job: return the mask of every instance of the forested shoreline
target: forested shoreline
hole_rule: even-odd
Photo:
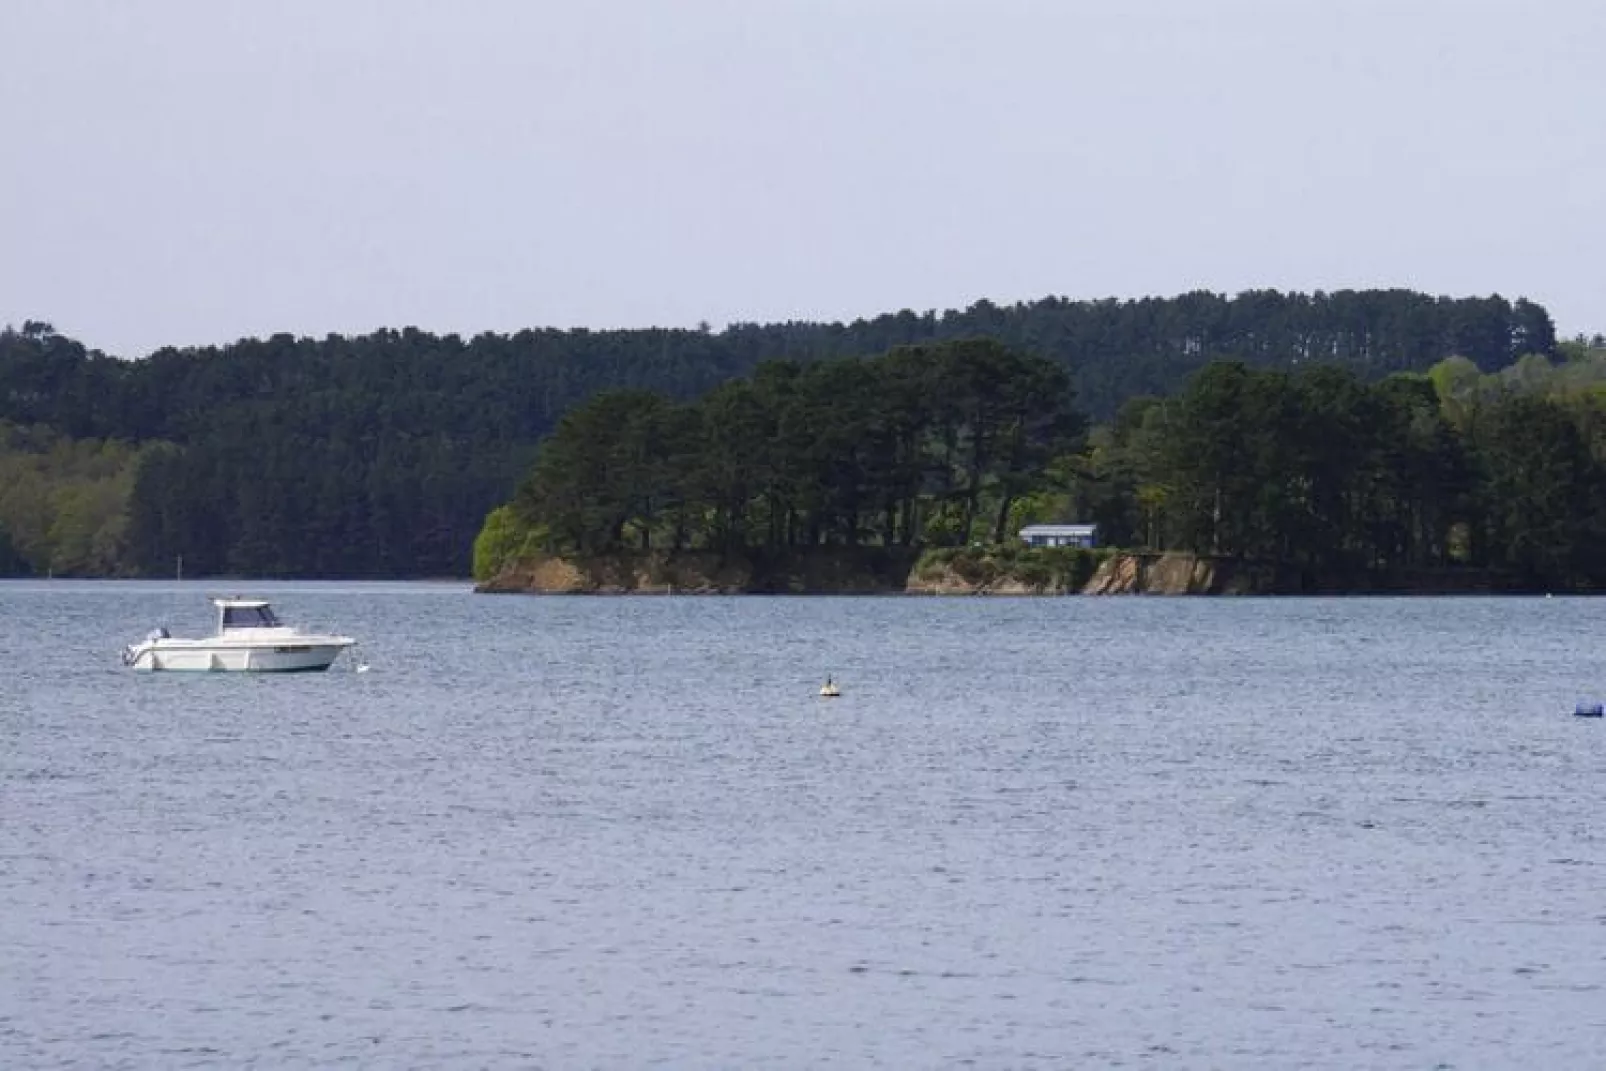
[[[1235,358],[1258,370],[1334,364],[1370,384],[1396,372],[1423,371],[1451,355],[1465,356],[1482,373],[1500,373],[1526,354],[1561,357],[1548,313],[1526,299],[1430,297],[1405,290],[1293,294],[1259,290],[1231,297],[1206,293],[1128,301],[1043,301],[936,313],[903,312],[850,323],[735,324],[723,330],[527,331],[462,338],[407,329],[314,340],[283,335],[200,349],[165,349],[132,362],[99,354],[39,321],[0,333],[0,571],[13,574],[164,576],[183,558],[185,574],[278,577],[465,576],[487,513],[514,497],[559,421],[602,392],[647,391],[672,411],[715,393],[729,401],[748,388],[724,388],[790,367],[808,384],[816,367],[865,369],[869,355],[986,340],[1014,359],[1062,378],[1074,407],[1092,424],[1092,453],[1056,441],[1044,463],[1063,481],[1067,465],[1093,464],[1102,434],[1133,396],[1171,394],[1212,361]],[[914,518],[908,493],[857,536],[911,543],[947,541],[956,525],[975,538],[995,538],[1022,508],[996,500],[994,485],[1025,484],[1026,453],[1013,471],[987,473],[977,485],[961,470],[934,476],[940,506]],[[953,430],[952,448],[978,464],[971,430],[943,416]],[[1115,508],[1080,483],[1075,511]],[[862,512],[838,502],[821,540]],[[852,395],[880,388],[838,384],[838,404],[851,411]],[[809,426],[794,419],[787,434],[807,438]],[[747,521],[727,503],[723,523]],[[824,427],[850,455],[858,447]],[[983,432],[982,465],[993,463]]]
[[[554,555],[586,560],[658,549],[771,560],[831,548],[998,545],[1027,523],[1070,519],[1097,523],[1106,544],[1150,552],[1175,551],[1273,566],[1283,590],[1450,588],[1455,572],[1493,590],[1592,590],[1606,586],[1606,351],[1569,344],[1559,365],[1537,354],[1489,376],[1463,357],[1369,383],[1347,369],[1321,364],[1284,372],[1222,360],[1206,366],[1170,398],[1137,398],[1084,439],[1067,380],[1056,367],[986,340],[899,348],[880,358],[801,365],[778,361],[685,405],[643,392],[606,392],[570,412],[543,446],[531,473],[511,502],[491,514],[477,544],[476,576],[488,580],[522,557]]]
[[[647,391],[607,391],[567,413],[546,443],[508,511],[491,523],[512,525],[521,540],[532,536],[553,549],[592,554],[627,548],[708,549],[722,552],[838,545],[966,545],[977,539],[1003,541],[1017,501],[1054,482],[1048,463],[1075,450],[1082,427],[1065,371],[1049,361],[1016,353],[990,339],[901,347],[877,359],[843,358],[814,363],[768,362],[750,378],[730,381],[692,403],[679,404]]]

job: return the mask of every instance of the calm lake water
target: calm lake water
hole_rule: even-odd
[[[282,677],[128,674],[117,651],[161,622],[180,635],[210,630],[205,584],[0,583],[0,1066],[751,1067],[1597,1067],[1606,1044],[1606,723],[1570,716],[1579,698],[1606,698],[1606,599],[953,599],[484,597],[447,585],[252,585],[292,620],[359,636],[372,672]],[[827,673],[843,685],[838,701],[816,697]]]

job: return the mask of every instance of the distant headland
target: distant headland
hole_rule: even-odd
[[[808,592],[879,591],[1030,594],[1585,591],[1606,587],[1606,348],[1583,342],[1558,344],[1558,361],[1535,354],[1487,375],[1461,356],[1373,380],[1324,361],[1272,370],[1237,361],[1209,361],[1173,396],[1133,398],[1106,424],[1090,423],[1077,409],[1068,378],[1057,365],[984,339],[899,348],[875,359],[770,364],[686,404],[644,391],[609,391],[570,411],[543,445],[513,500],[491,513],[475,545],[475,573],[485,590]],[[1105,549],[1021,546],[1021,532],[1035,522],[1086,521]]]

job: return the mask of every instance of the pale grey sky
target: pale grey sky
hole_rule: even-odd
[[[1437,293],[1525,295],[1548,306],[1563,332],[1606,330],[1606,59],[1606,3],[1601,0],[724,0],[537,2],[533,0],[8,0],[1,7],[0,322],[42,318],[91,345],[124,355],[282,331],[312,335],[408,325],[467,334],[532,326],[640,326],[856,316],[1038,298],[1166,295],[1190,289],[1409,287]]]

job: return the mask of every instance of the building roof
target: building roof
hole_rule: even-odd
[[[1042,535],[1047,536],[1090,536],[1096,534],[1097,524],[1035,524],[1027,526],[1020,530],[1020,536]]]

